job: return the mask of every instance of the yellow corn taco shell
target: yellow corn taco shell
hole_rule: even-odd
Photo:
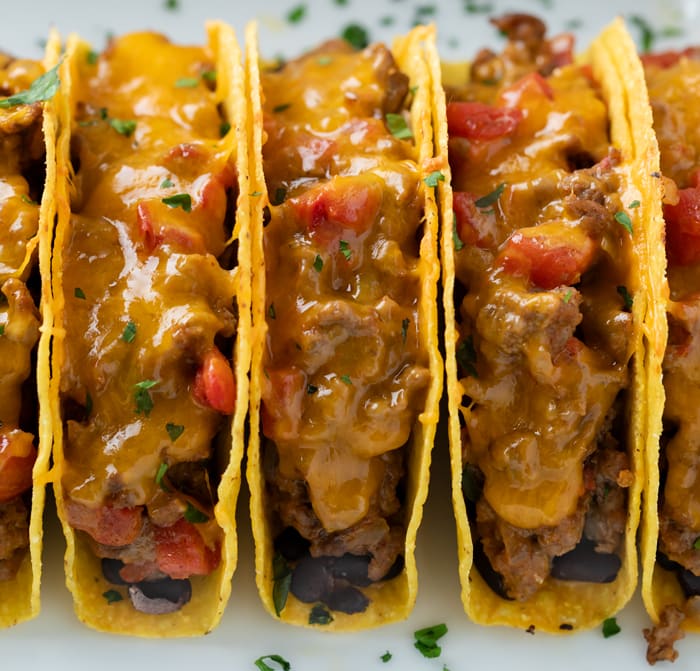
[[[391,54],[379,45],[353,54],[337,43],[327,44],[272,74],[259,71],[256,27],[247,30],[247,83],[250,94],[250,135],[253,200],[253,349],[251,375],[251,433],[247,470],[256,553],[256,582],[266,610],[286,623],[333,631],[366,629],[406,618],[415,603],[417,582],[414,548],[428,486],[430,454],[435,434],[442,377],[436,318],[437,248],[437,213],[433,187],[442,179],[445,165],[434,162],[430,112],[430,80],[426,55],[435,52],[433,28],[418,28],[394,43]],[[402,503],[380,518],[367,503],[386,458],[402,462]],[[364,545],[351,535],[371,525],[385,542],[395,543],[391,579],[375,580],[372,571],[386,575],[372,541]],[[396,277],[386,281],[361,242],[370,238],[387,268],[402,269],[406,294],[397,296]],[[391,109],[381,107],[388,91],[368,72],[378,64],[400,90]],[[409,414],[384,410],[391,387],[399,406],[414,405]],[[405,179],[408,195],[400,205],[388,184]],[[404,379],[393,385],[386,378],[398,377],[404,366],[421,390],[416,394]],[[395,443],[382,434],[403,421],[405,436]],[[308,230],[302,221],[306,205],[322,212]],[[356,130],[354,158],[337,147]],[[294,305],[309,299],[310,316],[303,326]],[[371,405],[384,420],[372,429],[368,414],[357,410]],[[352,265],[358,295],[340,286]],[[388,498],[396,503],[396,483],[385,479]],[[322,363],[314,344],[333,349]],[[391,232],[381,245],[375,235],[381,225]],[[304,462],[315,454],[319,462],[303,475]],[[385,370],[385,357],[395,357],[399,368]],[[286,455],[287,471],[274,465],[280,454]],[[296,494],[287,499],[281,489],[291,484]],[[343,475],[348,462],[358,477]],[[383,319],[391,332],[377,334]],[[283,426],[288,420],[295,427],[285,436]],[[351,500],[357,500],[357,510],[348,511]],[[365,206],[379,208],[368,217]],[[406,92],[411,106],[401,105]],[[370,368],[380,368],[374,381]],[[328,125],[318,119],[328,113]],[[394,123],[394,137],[386,129]]]
[[[210,22],[206,47],[175,46],[159,35],[139,33],[112,40],[101,57],[76,36],[70,37],[61,70],[58,146],[57,222],[52,271],[56,325],[53,347],[51,394],[55,443],[53,478],[58,510],[66,539],[65,576],[79,620],[98,630],[148,637],[192,636],[208,633],[217,625],[228,600],[237,557],[235,518],[247,407],[250,352],[250,277],[249,186],[243,70],[234,30],[220,22]],[[121,549],[119,519],[133,515],[135,540]],[[162,577],[175,594],[152,591]],[[118,574],[108,572],[103,564],[111,561]],[[109,176],[100,181],[97,165]]]
[[[621,609],[633,594],[637,581],[636,531],[639,523],[640,494],[644,476],[642,454],[647,433],[646,420],[646,365],[643,340],[647,335],[644,324],[650,280],[643,270],[648,267],[647,234],[644,224],[652,205],[648,202],[649,186],[649,156],[641,153],[629,124],[628,111],[635,103],[635,85],[639,83],[640,71],[633,44],[621,21],[614,21],[593,43],[580,62],[590,68],[593,76],[600,86],[600,95],[607,108],[607,118],[609,122],[609,136],[607,144],[618,150],[620,158],[616,168],[618,184],[615,190],[620,203],[615,219],[631,231],[611,229],[612,233],[607,239],[620,240],[602,252],[615,260],[612,266],[618,269],[612,273],[618,278],[619,302],[631,300],[632,304],[626,306],[631,322],[627,337],[629,361],[627,365],[624,407],[620,410],[622,422],[615,439],[626,445],[627,465],[619,471],[617,484],[626,490],[626,502],[620,511],[623,516],[618,524],[621,537],[614,552],[619,558],[619,568],[607,576],[608,582],[584,582],[579,573],[569,573],[572,579],[556,579],[550,573],[551,562],[544,570],[541,564],[530,570],[537,585],[522,588],[519,598],[514,598],[501,573],[493,573],[494,567],[482,548],[481,541],[484,531],[477,532],[477,505],[480,510],[481,529],[489,529],[488,507],[512,502],[511,511],[519,510],[523,531],[515,530],[512,535],[535,545],[531,539],[547,533],[546,529],[557,523],[534,522],[547,517],[544,512],[552,501],[559,501],[565,491],[590,493],[590,497],[601,496],[598,490],[602,482],[593,478],[586,482],[582,480],[583,462],[565,477],[564,486],[553,477],[545,497],[530,494],[524,487],[522,495],[514,484],[512,493],[499,500],[499,483],[496,466],[482,481],[481,465],[472,467],[478,455],[495,455],[502,460],[504,470],[500,472],[512,478],[517,469],[532,467],[537,474],[540,462],[531,460],[548,458],[543,447],[541,453],[538,444],[544,435],[551,436],[560,418],[571,412],[580,413],[575,400],[570,399],[562,406],[542,406],[542,417],[548,412],[554,413],[539,427],[531,427],[526,416],[521,425],[508,428],[510,419],[505,420],[506,428],[499,426],[501,419],[495,419],[485,430],[476,414],[481,405],[487,408],[493,401],[500,403],[511,394],[509,384],[517,375],[540,375],[546,381],[562,360],[549,358],[545,323],[541,327],[542,342],[538,347],[520,355],[514,353],[509,370],[501,378],[501,387],[487,387],[493,379],[492,366],[500,346],[507,347],[507,343],[492,344],[481,331],[483,322],[474,322],[475,305],[486,305],[475,293],[476,289],[472,288],[472,292],[456,279],[459,275],[459,268],[472,268],[482,253],[484,229],[478,229],[473,233],[476,242],[462,238],[457,216],[457,191],[468,192],[468,187],[457,183],[455,165],[440,189],[440,201],[442,217],[441,256],[443,275],[445,326],[445,349],[449,414],[448,426],[451,457],[453,502],[457,525],[460,579],[462,586],[462,599],[466,613],[477,623],[492,625],[507,625],[531,631],[544,631],[554,633],[568,633],[595,626]],[[494,301],[493,308],[494,314],[504,307],[499,303],[506,295],[514,301],[526,301],[528,295],[537,300],[543,297],[556,297],[558,291],[563,305],[579,300],[580,278],[574,274],[568,280],[547,274],[555,265],[546,266],[544,274],[534,281],[527,273],[532,271],[518,267],[519,257],[505,244],[511,231],[509,227],[506,233],[502,233],[495,253],[487,258],[503,264],[501,268],[516,268],[508,271],[489,265],[490,260],[483,261],[493,281],[498,282],[503,273],[512,272],[515,278],[525,277],[534,288],[519,294],[520,289],[504,288],[501,297],[494,291],[495,296],[484,301]],[[518,214],[514,204],[517,194],[509,189],[509,169],[519,175],[512,177],[513,181],[527,183],[527,168],[518,173],[518,159],[514,158],[494,180],[501,183],[491,198],[484,198],[485,193],[459,194],[460,206],[469,198],[474,202],[475,216],[493,223],[506,212]],[[469,65],[446,64],[442,69],[437,62],[432,62],[434,89],[433,117],[436,130],[437,154],[447,157],[448,147],[448,132],[444,89],[439,83],[441,72],[444,85],[458,89],[469,76]],[[519,234],[515,246],[523,240],[522,236],[532,234],[537,241],[539,216],[547,206],[549,196],[545,195],[531,222],[526,213],[511,228],[532,227]],[[514,95],[552,95],[548,84],[539,75],[529,77],[518,92],[517,84],[511,90],[517,91]],[[510,406],[518,413],[518,408],[533,407],[541,390],[552,382],[536,382],[529,392],[522,389]],[[519,334],[524,322],[521,314],[504,312],[499,323],[506,339],[510,333]],[[509,517],[503,532],[503,526],[494,526],[500,530],[485,540],[495,548],[504,547],[501,533],[510,533],[509,529],[518,525]],[[577,330],[568,342],[572,351],[561,355],[575,357],[581,337],[594,347],[589,331],[582,336]],[[558,143],[552,137],[566,141],[564,134],[558,135],[556,123],[542,136],[543,142]],[[521,361],[537,361],[537,351],[541,356],[542,369],[525,369]],[[491,168],[477,164],[471,167],[473,173],[491,174]],[[467,152],[472,150],[458,137],[453,150]],[[488,452],[478,452],[472,440],[479,440],[478,445],[489,444]],[[579,108],[572,105],[571,114],[564,113],[561,118],[576,118]],[[610,306],[615,304],[615,285],[604,290],[612,296]],[[473,284],[483,288],[484,284],[473,274]],[[532,472],[516,471],[523,474],[523,482],[527,482]],[[561,333],[566,328],[563,323],[550,333]],[[560,566],[558,575],[563,576],[570,568]],[[524,200],[535,191],[521,190]],[[512,442],[519,430],[523,442]],[[585,433],[584,416],[577,426]],[[537,549],[523,550],[536,558]],[[532,432],[533,440],[527,444],[527,432]],[[478,319],[488,319],[488,314],[482,311]],[[499,107],[509,109],[509,105],[501,100]],[[484,438],[484,430],[490,432],[491,439]],[[510,417],[512,411],[504,410],[502,415]],[[488,498],[484,497],[482,488],[488,488]],[[556,518],[559,510],[553,510],[551,520]],[[494,348],[485,353],[481,348],[486,346]],[[528,125],[527,116],[518,122]],[[464,254],[468,254],[469,264],[465,265]],[[610,308],[619,314],[621,306]],[[465,310],[471,321],[465,324]],[[604,130],[607,123],[603,117],[601,126]],[[504,525],[504,517],[494,525]],[[507,138],[512,126],[503,132]],[[583,151],[594,151],[586,144]],[[599,106],[599,113],[604,114],[603,106]],[[557,174],[566,174],[566,167],[562,170]],[[461,302],[466,291],[468,298]],[[590,448],[583,451],[590,456]],[[563,217],[569,216],[564,208]],[[470,434],[478,437],[470,440]],[[572,99],[578,95],[572,92]],[[575,506],[583,505],[574,501]]]
[[[10,626],[37,616],[40,604],[42,525],[46,479],[51,448],[51,427],[48,412],[49,348],[52,320],[49,279],[51,232],[54,218],[55,152],[56,118],[52,101],[47,99],[55,73],[51,71],[58,62],[60,46],[57,34],[51,32],[42,65],[8,59],[2,77],[9,77],[7,88],[13,89],[12,70],[19,81],[44,72],[48,90],[35,103],[10,105],[1,110],[3,145],[2,167],[3,199],[0,221],[0,287],[3,293],[0,308],[2,331],[0,338],[0,381],[3,391],[0,425],[3,451],[10,449],[14,436],[32,443],[32,435],[19,430],[17,416],[31,415],[32,432],[36,434],[33,443],[38,447],[33,469],[30,510],[16,497],[0,504],[2,521],[0,548],[11,553],[0,560],[0,627]],[[41,164],[45,169],[44,184],[32,184],[24,175],[20,163],[31,160],[33,171]],[[22,406],[29,405],[21,386],[29,379],[36,379],[35,410],[20,407],[15,399],[21,399]],[[31,295],[25,284],[30,276],[40,279],[41,296]],[[17,549],[17,533],[28,534],[28,548]],[[2,479],[13,475],[6,471],[0,474],[0,491],[6,494]],[[38,340],[36,367],[31,363],[33,350]],[[22,87],[26,92],[33,81],[29,80]]]
[[[696,129],[700,68],[695,48],[674,56],[670,53],[644,57],[646,85],[640,84],[638,96],[647,105],[630,108],[631,126],[641,145],[654,159],[649,193],[655,195],[654,208],[648,214],[650,253],[651,294],[649,323],[648,384],[649,407],[642,537],[642,598],[654,625],[660,625],[661,637],[650,636],[647,657],[651,662],[676,659],[673,643],[685,631],[700,632],[700,599],[697,557],[700,533],[697,528],[697,486],[693,479],[698,450],[694,445],[694,398],[697,349],[693,318],[697,276],[697,252],[692,237],[683,237],[697,222],[692,206],[694,190],[691,175],[699,168],[695,156],[699,147]],[[683,202],[691,213],[685,221],[682,217]],[[665,126],[666,115],[675,120],[672,126]],[[680,159],[676,151],[682,152],[688,158]]]

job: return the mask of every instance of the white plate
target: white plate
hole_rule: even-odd
[[[476,627],[467,620],[460,601],[454,521],[449,501],[449,480],[445,438],[442,434],[436,444],[430,494],[418,542],[419,594],[415,610],[406,622],[352,635],[312,632],[280,624],[265,613],[255,590],[247,491],[244,486],[239,503],[240,562],[233,581],[232,597],[221,625],[209,636],[198,639],[155,641],[95,633],[79,624],[74,616],[70,597],[63,583],[62,562],[64,547],[52,505],[48,506],[41,615],[34,621],[0,632],[0,669],[29,671],[150,669],[225,671],[255,669],[254,660],[263,655],[279,654],[291,662],[294,671],[450,670],[587,671],[594,669],[647,669],[642,628],[649,625],[638,595],[617,618],[623,632],[606,640],[598,630],[567,636],[530,635],[517,629]],[[221,18],[234,24],[241,40],[244,24],[256,15],[260,21],[262,50],[267,57],[290,56],[334,34],[350,22],[368,27],[372,40],[387,39],[410,28],[420,6],[429,8],[421,15],[438,23],[441,54],[447,60],[464,60],[485,43],[497,44],[497,37],[483,13],[468,13],[464,6],[492,6],[495,13],[516,8],[541,14],[552,30],[567,29],[575,20],[581,48],[616,14],[645,16],[656,27],[682,27],[682,37],[658,39],[657,48],[700,42],[700,0],[679,2],[603,1],[569,4],[565,0],[457,1],[437,3],[402,0],[325,0],[315,3],[295,0],[236,3],[232,0],[178,0],[179,10],[165,9],[166,0],[112,0],[108,3],[74,0],[22,0],[11,4],[0,27],[0,47],[15,54],[37,57],[49,26],[55,25],[64,35],[74,30],[101,47],[107,34],[140,29],[159,29],[178,41],[203,42],[205,18]],[[413,631],[443,621],[450,630],[441,641],[443,652],[438,659],[424,659],[413,646]],[[700,635],[679,642],[680,657],[673,671],[697,669],[700,656]],[[307,12],[303,20],[291,25],[285,18],[290,10],[305,3]],[[388,650],[393,658],[385,664],[379,658]]]

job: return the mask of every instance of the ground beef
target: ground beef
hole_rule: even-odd
[[[678,653],[674,648],[674,643],[683,638],[685,634],[681,628],[685,615],[677,606],[669,605],[661,613],[659,621],[652,629],[644,629],[643,634],[648,643],[646,657],[649,664],[653,665],[658,661],[673,661],[678,657]]]
[[[0,504],[0,560],[8,560],[12,559],[16,551],[24,548],[28,546],[28,510],[20,496],[10,501]]]

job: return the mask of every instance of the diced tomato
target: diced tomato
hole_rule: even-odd
[[[488,141],[512,134],[516,129],[523,116],[521,110],[514,108],[507,108],[497,107],[478,102],[452,102],[447,105],[448,130],[451,135],[466,138],[473,141]]]
[[[200,404],[210,407],[223,414],[231,414],[235,411],[236,397],[236,386],[233,372],[229,363],[217,347],[212,347],[204,356],[201,364],[195,376],[193,387],[193,395]]]
[[[329,249],[333,248],[348,230],[360,235],[370,229],[375,223],[382,203],[383,191],[380,181],[373,176],[367,177],[337,177],[322,185],[288,201],[289,206],[295,210],[298,217],[313,238]]]
[[[484,247],[488,246],[488,241],[490,237],[488,228],[490,223],[493,219],[493,215],[485,214],[480,211],[474,203],[475,199],[471,194],[464,192],[453,192],[453,208],[456,219],[457,233],[461,241],[466,245],[475,245],[480,247]]]
[[[233,185],[236,180],[236,174],[235,170],[228,162],[218,174],[210,175],[204,175],[198,180],[197,189],[199,192],[199,202],[202,207],[213,213],[218,219],[223,217],[227,204],[227,200],[226,191]]]
[[[217,567],[220,561],[220,553],[218,549],[210,549],[194,525],[181,518],[174,525],[167,527],[154,527],[154,533],[156,545],[156,561],[160,570],[167,575],[175,579],[184,579],[194,575],[208,575]]]
[[[596,248],[595,243],[585,234],[574,229],[567,229],[553,234],[542,227],[536,227],[519,230],[513,233],[500,254],[498,261],[507,273],[517,276],[526,277],[536,286],[545,289],[552,289],[558,286],[576,284],[580,279],[581,275],[592,263]]]
[[[298,367],[266,370],[265,377],[263,381],[262,409],[261,409],[263,432],[269,438],[277,440],[293,439],[298,435],[306,384],[306,376]]]
[[[179,250],[183,250],[190,253],[206,253],[206,247],[201,234],[177,224],[177,220],[172,220],[173,214],[166,209],[167,206],[152,202],[142,201],[137,204],[137,222],[142,238],[145,251],[150,254],[161,244],[168,244]],[[162,217],[158,221],[153,213],[154,209],[162,208]]]
[[[501,92],[499,97],[501,102],[508,108],[525,108],[535,100],[545,97],[551,101],[554,96],[553,90],[545,78],[537,72],[533,72],[526,75]]]
[[[669,263],[682,266],[697,263],[700,259],[700,188],[692,187],[678,191],[679,200],[676,205],[664,205],[663,208],[666,225],[666,246]]]
[[[4,503],[18,496],[31,487],[32,483],[32,471],[37,453],[33,443],[33,438],[31,434],[18,430],[13,430],[8,432],[0,433],[0,503]]]
[[[700,48],[696,47],[690,47],[680,51],[667,51],[663,52],[642,54],[640,57],[645,67],[652,66],[658,67],[662,69],[668,68],[674,65],[683,57],[691,59],[700,59]]]
[[[573,63],[573,55],[575,39],[572,33],[562,33],[550,39],[549,45],[552,56],[552,64],[556,67],[562,67]]]
[[[116,547],[130,544],[139,536],[142,528],[142,507],[120,508],[106,505],[95,509],[68,499],[66,506],[69,524],[75,528],[87,532],[99,543]]]
[[[175,146],[167,152],[165,159],[166,163],[178,162],[184,159],[187,160],[200,160],[206,157],[207,153],[201,146],[191,143],[182,143]]]

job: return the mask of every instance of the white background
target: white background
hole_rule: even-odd
[[[70,597],[64,585],[62,569],[63,544],[52,503],[48,504],[41,615],[34,621],[0,632],[0,671],[117,670],[210,671],[255,670],[254,659],[274,652],[291,661],[293,671],[444,671],[466,671],[512,669],[519,671],[588,671],[600,669],[647,669],[642,628],[649,625],[638,595],[617,618],[623,633],[605,640],[599,630],[567,636],[530,635],[516,629],[476,627],[467,620],[460,601],[454,521],[450,505],[446,438],[441,430],[435,448],[431,487],[424,522],[418,537],[419,594],[415,612],[403,623],[357,634],[326,634],[283,625],[269,617],[260,604],[255,590],[247,490],[244,485],[239,502],[240,558],[227,611],[218,629],[205,638],[153,641],[96,633],[80,625],[74,617]],[[434,15],[423,14],[438,25],[441,56],[447,60],[464,60],[485,44],[498,45],[498,40],[484,13],[467,13],[463,5],[492,6],[494,13],[521,8],[542,15],[553,31],[565,29],[575,19],[580,49],[615,15],[644,15],[655,28],[682,28],[682,36],[657,40],[657,49],[700,42],[700,0],[669,2],[530,0],[486,0],[441,2],[398,0],[347,0],[343,6],[336,0],[302,3],[297,0],[236,2],[232,0],[179,0],[177,11],[165,9],[165,0],[11,0],[1,0],[0,48],[19,56],[40,57],[42,41],[53,24],[65,35],[74,30],[101,48],[107,34],[142,29],[161,30],[177,41],[203,42],[205,19],[218,17],[234,24],[241,40],[246,20],[259,18],[263,54],[268,57],[292,56],[317,42],[333,36],[348,23],[360,23],[368,29],[372,40],[387,39],[411,27],[418,7],[435,7]],[[413,647],[413,630],[445,621],[450,631],[441,641],[443,652],[439,659],[424,659]],[[678,643],[681,654],[672,671],[700,668],[700,634]],[[306,18],[293,25],[285,20],[287,13],[301,3],[307,6]],[[379,658],[388,650],[394,657],[385,665]],[[392,25],[383,25],[383,17],[392,17]]]

